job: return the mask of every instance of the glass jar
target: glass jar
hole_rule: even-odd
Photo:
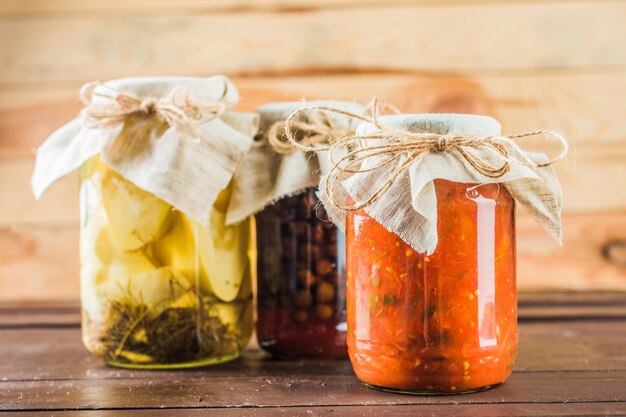
[[[431,256],[417,252],[361,210],[347,215],[347,285],[348,349],[353,368],[361,381],[373,387],[393,391],[413,393],[460,393],[484,389],[501,383],[510,375],[516,355],[518,338],[515,271],[514,201],[506,188],[497,184],[475,185],[436,180],[438,246]]]
[[[107,166],[97,156],[82,165],[80,198],[81,218],[80,254],[81,263],[82,339],[87,348],[111,365],[135,368],[183,368],[224,362],[237,358],[251,336],[253,321],[251,278],[251,258],[254,254],[251,219],[232,226],[225,226],[225,213],[229,198],[229,187],[221,193],[213,207],[209,226],[200,225],[162,200],[132,184]]]
[[[260,346],[277,357],[298,357],[341,358],[347,356],[346,340],[345,293],[345,236],[327,219],[323,207],[319,204],[314,189],[310,188],[296,195],[280,199],[256,215],[258,258],[258,304],[257,333]]]

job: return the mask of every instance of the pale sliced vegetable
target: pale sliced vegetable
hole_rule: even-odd
[[[221,303],[219,302],[214,305],[223,324],[232,324],[237,327],[241,326],[241,323],[250,321],[250,326],[252,326],[252,305],[251,301],[252,293],[252,281],[249,272],[249,267],[244,273],[244,274],[238,295],[233,301]]]
[[[158,238],[163,228],[167,216],[171,210],[171,206],[153,195],[139,188],[110,169],[104,169],[101,185],[103,204],[110,222],[110,226],[117,241],[123,250],[134,250],[142,247]]]
[[[101,318],[107,302],[118,295],[120,283],[125,284],[129,279],[155,270],[154,264],[140,251],[126,252],[121,249],[113,235],[104,209],[100,205],[94,211],[81,231],[80,248],[81,272],[81,295],[83,308],[88,312],[91,319]]]
[[[144,304],[150,308],[164,308],[190,291],[191,286],[187,280],[179,273],[171,267],[161,267],[135,275],[128,274],[119,276],[115,279],[111,275],[111,285],[109,288],[109,297],[117,299],[129,298],[134,302]]]
[[[232,193],[232,186],[228,186],[228,187],[221,191],[218,195],[215,202],[213,206],[214,209],[223,213],[227,210],[230,200]]]
[[[81,231],[81,239],[80,256],[82,269],[87,270],[97,269],[106,273],[94,282],[99,283],[104,279],[120,275],[134,275],[155,269],[154,265],[145,255],[142,251],[126,251],[120,246],[114,237],[107,216],[103,209],[99,207],[90,216],[86,225]]]
[[[243,277],[241,283],[240,290],[237,298],[240,300],[249,300],[252,296],[252,277],[250,273],[250,269],[252,266],[249,261],[247,265],[246,271],[244,271]]]
[[[126,252],[120,254],[113,260],[109,263],[106,270],[107,280],[117,286],[121,286],[125,287],[129,280],[133,281],[138,277],[154,271],[157,269],[153,263],[141,252]]]
[[[142,302],[153,308],[161,303],[175,300],[191,288],[191,284],[177,271],[171,267],[157,268],[142,250],[130,251],[124,251],[118,240],[114,238],[109,220],[101,206],[94,212],[81,232],[81,279],[83,288],[91,288],[95,291],[83,291],[83,305],[100,315],[106,303],[110,300],[124,298],[129,298],[138,303]]]
[[[198,297],[194,291],[188,291],[182,295],[169,304],[167,308],[198,308]]]
[[[225,214],[213,209],[209,228],[195,224],[194,229],[198,253],[200,261],[202,284],[214,295],[221,300],[227,302],[234,300],[239,295],[243,277],[249,275],[249,256],[248,252],[250,241],[250,226],[249,221],[230,226],[225,226]]]
[[[119,356],[124,358],[126,362],[138,364],[146,364],[150,363],[154,361],[153,357],[149,355],[130,351],[126,350],[122,350],[119,354]]]
[[[161,238],[154,242],[152,247],[155,259],[162,266],[171,266],[187,278],[190,283],[195,285],[199,267],[199,260],[196,256],[193,229],[193,224],[188,221],[183,213],[177,212],[172,212],[171,226],[165,234]]]
[[[106,214],[100,205],[93,210],[85,225],[81,230],[80,239],[80,259],[83,267],[103,264],[107,264],[122,252],[117,246],[111,231]]]

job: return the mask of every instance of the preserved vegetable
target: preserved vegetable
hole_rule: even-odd
[[[313,357],[338,358],[347,356],[346,342],[345,293],[345,237],[327,219],[322,206],[317,206],[315,190],[311,188],[294,196],[286,197],[267,207],[256,216],[259,255],[258,266],[258,315],[257,332],[260,345],[277,357]]]
[[[511,373],[517,350],[517,317],[515,272],[514,201],[506,189],[498,184],[470,185],[439,179],[434,181],[437,199],[437,218],[438,246],[431,256],[416,251],[361,210],[347,215],[347,291],[348,345],[351,362],[359,379],[372,386],[395,391],[452,393],[472,391],[502,383]]]
[[[249,339],[252,329],[251,257],[253,249],[250,219],[232,226],[225,226],[225,213],[228,202],[228,189],[222,192],[213,208],[208,226],[200,225],[162,200],[132,184],[95,157],[83,164],[81,175],[81,284],[83,312],[83,341],[88,348],[110,364],[118,366],[155,368],[195,366],[226,361],[236,358]]]

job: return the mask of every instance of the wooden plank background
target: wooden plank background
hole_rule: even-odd
[[[506,134],[539,128],[561,129],[576,147],[568,162],[557,167],[565,191],[565,245],[559,248],[523,211],[518,212],[519,286],[523,289],[626,289],[626,100],[626,2],[585,0],[420,0],[414,1],[392,0],[151,0],[132,1],[112,0],[0,0],[0,279],[0,300],[72,299],[78,296],[77,219],[77,180],[74,174],[59,182],[37,203],[29,190],[34,148],[53,130],[74,116],[81,107],[76,94],[83,82],[138,75],[181,75],[206,76],[221,72],[231,76],[241,91],[240,110],[252,110],[261,103],[311,97],[366,101],[374,94],[408,112],[457,112],[489,114],[501,120]],[[552,150],[543,140],[527,140],[528,147],[548,152]]]

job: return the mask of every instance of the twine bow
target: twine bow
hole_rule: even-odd
[[[415,133],[385,126],[380,123],[376,111],[371,118],[346,111],[323,106],[311,106],[296,110],[284,121],[284,138],[294,147],[303,151],[319,152],[329,151],[332,167],[325,182],[325,191],[333,205],[344,211],[357,211],[372,204],[383,196],[393,185],[398,178],[406,172],[413,163],[429,153],[456,152],[477,172],[491,178],[500,178],[508,172],[511,164],[521,164],[535,169],[549,166],[565,158],[569,149],[567,139],[560,133],[550,130],[539,130],[508,136],[475,137],[449,134]],[[294,120],[302,113],[313,110],[341,114],[372,124],[380,131],[366,135],[358,135],[350,133],[340,137],[323,147],[313,147],[296,139],[293,133]],[[374,171],[391,167],[387,180],[364,201],[353,205],[346,205],[337,199],[335,192],[336,184],[347,176]],[[558,141],[562,148],[561,152],[555,157],[544,163],[538,163],[532,160],[514,139],[541,135]],[[491,150],[502,163],[496,165],[475,150]],[[375,166],[362,168],[364,162],[371,157],[383,157],[382,161]],[[336,161],[333,156],[334,151],[340,148],[347,149],[347,154]],[[376,145],[366,144],[365,141],[379,141],[383,143]]]
[[[291,138],[302,146],[309,148],[318,149],[313,145],[325,144],[329,144],[333,142],[338,138],[343,137],[354,132],[351,129],[336,125],[330,116],[323,112],[319,111],[299,118],[299,120],[292,120],[290,124],[290,132]],[[286,121],[281,120],[272,124],[268,130],[267,135],[268,143],[277,153],[284,154],[288,154],[292,153],[296,150],[290,141],[286,140],[284,134],[286,127]]]
[[[226,110],[226,104],[220,101],[207,103],[202,103],[191,98],[183,87],[175,87],[167,97],[148,97],[142,98],[130,92],[118,90],[106,84],[96,81],[85,84],[81,89],[80,96],[85,106],[81,113],[85,125],[92,128],[103,128],[113,126],[124,121],[129,115],[157,115],[173,127],[178,129],[187,128],[192,131],[195,139],[199,139],[200,135],[196,128],[197,125],[206,123],[216,118]],[[93,95],[110,99],[105,102],[94,104]],[[96,86],[108,89],[110,93],[95,91]]]

